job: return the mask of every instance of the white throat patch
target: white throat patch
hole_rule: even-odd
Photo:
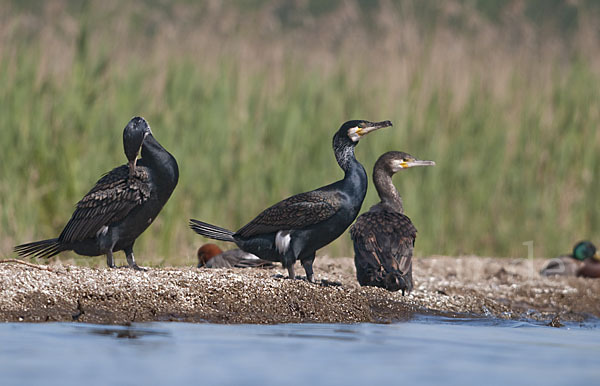
[[[358,142],[359,141],[361,137],[360,132],[361,134],[361,128],[357,127],[350,128],[347,133],[349,138],[354,142]]]

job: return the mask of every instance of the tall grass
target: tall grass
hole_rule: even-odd
[[[241,33],[219,38],[202,36],[175,44],[160,33],[147,37],[144,32],[103,36],[87,11],[72,20],[74,28],[70,38],[19,39],[5,31],[0,62],[0,255],[8,256],[17,243],[56,236],[69,218],[74,205],[103,173],[124,162],[120,132],[133,115],[146,116],[157,139],[177,158],[180,168],[180,184],[154,224],[138,240],[135,251],[141,264],[192,264],[195,248],[205,241],[186,227],[190,216],[235,230],[254,217],[260,210],[290,195],[322,186],[343,177],[331,150],[331,138],[341,123],[349,119],[392,120],[395,126],[370,135],[358,145],[356,154],[369,173],[377,157],[387,150],[402,150],[424,159],[436,160],[437,167],[403,171],[393,179],[405,200],[406,211],[418,228],[417,254],[526,256],[525,241],[534,241],[534,254],[541,256],[567,251],[578,238],[597,238],[600,227],[600,204],[595,195],[600,189],[600,78],[594,70],[595,56],[562,55],[551,48],[536,54],[521,46],[491,46],[485,35],[465,38],[443,30],[410,40],[421,27],[403,26],[403,36],[395,36],[395,20],[375,44],[370,31],[349,40],[331,56],[328,49],[303,42],[296,51],[286,48],[294,40],[293,32],[267,44]],[[346,234],[320,253],[349,256],[353,250]],[[362,210],[377,202],[376,191],[370,187]],[[84,259],[64,254],[83,264],[104,264],[102,259]],[[126,41],[134,47],[128,53]]]

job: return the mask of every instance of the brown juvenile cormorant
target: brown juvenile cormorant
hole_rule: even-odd
[[[392,175],[403,169],[418,166],[431,166],[436,164],[432,161],[418,160],[406,153],[395,151],[391,151],[380,156],[373,168],[373,181],[381,201],[360,216],[350,230],[350,234],[354,244],[357,278],[361,286],[375,286],[385,288],[390,291],[402,290],[403,296],[405,291],[409,292],[413,289],[412,274],[412,256],[417,231],[408,216],[404,215],[402,199],[392,181]]]
[[[544,276],[553,276],[553,275],[568,276],[600,277],[600,255],[597,251],[595,245],[588,241],[582,241],[575,244],[571,255],[566,255],[560,256],[549,261],[546,265],[539,273]]]
[[[200,235],[218,240],[233,242],[241,249],[268,261],[279,261],[288,271],[290,278],[295,278],[294,267],[295,260],[300,260],[305,270],[308,281],[313,282],[313,263],[316,251],[334,240],[342,234],[357,216],[365,196],[368,182],[366,172],[354,155],[354,149],[360,139],[372,131],[393,125],[388,121],[374,123],[361,120],[355,120],[344,123],[333,137],[333,147],[336,159],[345,174],[342,180],[318,189],[292,196],[266,209],[255,218],[236,232],[195,220],[190,220],[190,227]]]
[[[204,267],[209,268],[274,268],[274,264],[272,262],[261,259],[254,255],[243,251],[239,249],[234,249],[223,252],[216,244],[209,243],[202,246],[197,250],[198,264],[198,268]]]
[[[123,134],[124,149],[128,160],[128,165],[119,166],[102,177],[96,184],[79,202],[74,213],[58,238],[34,242],[17,246],[14,250],[21,256],[51,257],[63,251],[72,250],[80,255],[95,256],[106,254],[108,267],[115,268],[113,252],[124,250],[129,267],[140,270],[134,259],[133,246],[136,239],[153,221],[169,198],[178,181],[178,166],[174,157],[162,147],[154,137],[149,125],[143,118],[135,117],[126,125]],[[141,146],[141,160],[135,161]]]

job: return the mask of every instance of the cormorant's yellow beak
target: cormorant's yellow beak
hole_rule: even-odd
[[[434,161],[424,160],[419,160],[416,159],[412,160],[406,160],[402,161],[398,160],[397,161],[393,161],[393,169],[395,172],[400,170],[403,169],[420,166],[434,166],[436,165]]]
[[[392,123],[388,120],[389,121],[384,121],[373,123],[366,127],[361,127],[357,126],[352,128],[348,130],[348,135],[353,142],[357,142],[363,137],[369,133],[377,130],[383,128],[392,126]]]
[[[404,162],[404,167],[411,168],[409,167],[426,166],[435,166],[435,162],[434,161],[426,160],[411,160],[413,161]]]

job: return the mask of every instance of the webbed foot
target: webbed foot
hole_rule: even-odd
[[[133,265],[129,267],[137,271],[147,272],[149,270],[146,268],[140,267],[136,264]]]
[[[320,286],[327,287],[341,287],[342,285],[342,283],[337,281],[330,281],[326,279],[322,279],[319,284]]]

